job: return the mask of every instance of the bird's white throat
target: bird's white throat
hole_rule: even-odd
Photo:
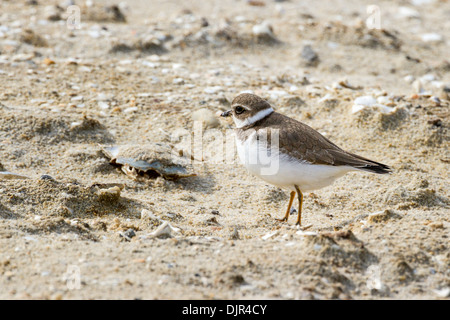
[[[260,111],[254,115],[245,119],[246,120],[241,120],[237,118],[233,115],[233,119],[235,124],[237,128],[241,128],[252,124],[264,118],[274,112],[273,108],[268,108]]]

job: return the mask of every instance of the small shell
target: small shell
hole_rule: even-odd
[[[139,145],[102,147],[102,151],[110,160],[110,164],[120,167],[123,172],[135,180],[142,180],[153,179],[161,176],[165,179],[170,180],[175,180],[196,175],[193,170],[190,160],[184,157],[180,157],[170,146],[159,143],[151,143],[153,144]]]

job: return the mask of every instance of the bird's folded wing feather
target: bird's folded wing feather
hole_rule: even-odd
[[[369,167],[376,166],[388,167],[382,164],[343,150],[318,132],[307,125],[290,118],[277,114],[284,118],[283,125],[272,127],[279,129],[279,145],[281,150],[304,161],[314,164],[320,164],[338,166],[349,166],[362,169]]]

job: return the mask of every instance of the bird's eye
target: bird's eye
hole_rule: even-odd
[[[246,109],[241,106],[237,106],[235,109],[235,112],[236,114],[240,114],[244,112],[245,110]]]

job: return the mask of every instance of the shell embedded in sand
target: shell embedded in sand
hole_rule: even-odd
[[[120,167],[123,172],[135,180],[144,180],[153,179],[161,176],[167,180],[177,180],[181,178],[191,177],[196,175],[193,171],[193,169],[189,159],[180,156],[174,152],[170,146],[159,143],[150,143],[152,144],[140,145],[120,146],[102,147],[102,151],[110,160],[110,164]]]

